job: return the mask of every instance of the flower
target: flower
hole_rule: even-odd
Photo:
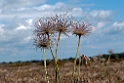
[[[36,48],[47,49],[48,49],[50,45],[49,42],[48,38],[45,36],[41,36],[43,37],[35,37],[34,42],[34,46],[35,44]]]
[[[90,24],[89,24],[85,22],[75,22],[77,23],[73,23],[72,26],[72,33],[76,35],[77,36],[82,37],[80,36],[85,36],[90,35],[88,34],[92,31],[91,30]]]
[[[34,30],[34,34],[35,34],[40,37],[44,35],[48,35],[47,36],[51,34],[54,34],[55,30],[54,29],[55,26],[51,19],[47,17],[41,17],[35,24],[36,29]]]
[[[63,34],[67,36],[69,35],[66,35],[70,32],[69,28],[71,24],[69,18],[65,15],[67,14],[62,14],[64,15],[56,15],[54,20],[55,22],[54,21],[55,25],[55,31]]]

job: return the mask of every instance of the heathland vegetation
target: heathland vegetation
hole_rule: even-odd
[[[107,62],[109,55],[110,54],[97,55],[93,57],[88,57],[92,60],[90,60],[90,64],[86,65],[82,62],[80,68],[81,72],[80,73],[81,78],[80,82],[76,82],[77,80],[78,74],[77,72],[74,78],[74,83],[124,83],[124,53],[113,53],[111,56],[109,63]],[[32,60],[30,61],[26,61],[8,62],[4,62],[0,63],[0,83],[46,83],[44,69],[44,60]],[[74,58],[70,57],[70,58],[58,60],[59,70],[60,68],[61,79],[63,83],[70,83],[71,81],[72,73],[71,75],[73,68],[73,64]],[[49,83],[55,83],[55,71],[54,67],[55,65],[53,60],[47,60],[46,63],[48,74],[49,78],[47,79],[51,82]],[[76,63],[76,71],[78,71],[79,58]]]

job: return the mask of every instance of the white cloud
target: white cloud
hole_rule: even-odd
[[[81,4],[81,6],[94,6],[96,5],[92,3],[90,4]]]
[[[4,33],[4,29],[0,27],[0,34],[2,35]]]
[[[56,9],[58,7],[59,8],[63,6],[65,6],[65,4],[61,2],[59,2],[55,4]]]
[[[71,6],[61,2],[57,2],[57,3],[53,5],[45,4],[44,4],[40,6],[35,7],[32,9],[35,9],[39,11],[43,11],[44,13],[45,16],[47,12],[48,15],[49,14],[55,12],[59,13],[62,12],[68,11],[70,8],[72,11],[73,7]]]
[[[25,38],[24,39],[25,44],[26,43],[30,41],[32,38],[33,37],[29,36]]]
[[[98,22],[96,27],[99,28],[103,27],[105,24],[104,22]]]
[[[33,19],[29,19],[25,21],[30,25],[32,25],[33,21]]]
[[[92,31],[93,33],[96,29],[96,27],[92,26],[91,25]]]
[[[23,39],[20,43],[20,44],[24,44],[28,43],[33,39],[32,36],[28,35],[27,37],[23,38]],[[32,43],[33,45],[33,42]]]
[[[115,27],[119,28],[120,29],[124,29],[124,22],[114,22],[112,26]]]
[[[101,36],[102,36],[103,33],[104,35],[103,30],[106,24],[106,22],[101,22],[103,21],[99,22],[96,22],[96,24],[93,24],[92,27],[92,34],[94,35]],[[98,34],[99,34],[100,35],[98,35]]]
[[[14,30],[27,30],[28,28],[21,24],[19,24],[21,25]]]
[[[2,11],[2,9],[0,9],[0,14]]]
[[[106,20],[110,19],[111,14],[112,16],[112,11],[108,10],[95,10],[91,11],[89,15],[93,18],[97,19],[98,20]]]
[[[73,11],[82,11],[82,9],[80,8],[73,8]]]
[[[21,30],[28,30],[32,28],[33,23],[33,19],[29,19],[25,20],[23,24],[21,23],[18,24],[20,25],[16,28],[15,29],[16,31]]]
[[[15,8],[17,7],[11,8],[11,7],[6,10],[8,11],[2,11],[1,16],[0,14],[0,19],[4,19],[3,20],[6,18],[7,19],[12,19],[17,17],[22,18],[33,18],[31,19],[38,17],[40,17],[42,15],[49,15],[53,13],[62,13],[66,11],[68,11],[70,14],[77,15],[77,16],[82,14],[82,9],[79,7],[74,7],[71,5],[66,4],[61,2],[59,2],[53,5],[45,4],[38,6],[34,6],[29,8],[25,7],[21,6],[23,7],[19,7]]]
[[[18,21],[17,23],[16,21],[14,26],[11,26],[5,25],[4,28],[0,27],[0,38],[1,36],[0,42],[9,42],[9,41],[18,43],[19,44],[25,37],[30,36],[33,34],[32,31],[33,28],[31,24],[32,22],[32,20],[30,19],[26,20],[25,19],[22,23],[18,24]]]
[[[30,36],[26,38],[25,39],[25,40],[29,40],[33,37]]]
[[[82,18],[83,14],[83,10],[79,7],[75,7],[71,10],[73,11],[70,11],[70,15],[71,14],[74,16],[78,16],[76,17],[81,16]]]
[[[28,10],[26,8],[22,7],[23,8],[12,9],[14,11],[21,11]]]
[[[91,12],[90,15],[94,17],[100,17],[104,19],[105,18],[109,17],[110,16],[112,12],[111,11],[99,10],[95,10]]]
[[[41,10],[43,11],[46,10],[50,9],[52,6],[47,4],[43,4],[45,5],[41,5],[40,7],[34,7],[34,9]]]
[[[103,34],[112,39],[113,40],[122,40],[122,35],[124,35],[124,21],[122,22],[115,22],[111,24],[111,25],[106,27],[103,29],[102,30],[102,34]]]
[[[0,9],[1,7],[0,12],[0,19],[10,18],[11,19],[16,17],[25,18],[31,17],[31,19],[33,15],[33,17],[39,15],[41,15],[37,13],[36,15],[36,12],[33,11],[36,11],[31,8],[35,6],[36,6],[40,4],[41,4],[47,0],[39,0],[41,1],[37,0],[30,0],[32,1],[26,0],[10,0],[12,1],[8,0],[0,0]]]
[[[32,1],[26,0],[10,0],[12,1],[8,0],[0,0],[1,4],[0,2],[0,6],[4,9],[6,9],[11,8],[9,9],[16,7],[17,8],[25,6],[27,7],[28,6],[33,6],[39,4],[40,4],[46,1],[47,0],[39,0],[41,1],[37,0],[30,0]]]
[[[4,29],[2,27],[6,26],[3,24],[1,25],[0,26],[0,36],[3,35],[4,31]]]
[[[110,29],[112,29],[110,31],[116,30],[114,31],[124,32],[124,21],[122,22],[114,22],[111,27]]]

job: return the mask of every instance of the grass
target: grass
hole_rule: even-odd
[[[81,65],[81,70],[80,74],[82,83],[124,83],[124,61],[122,62],[110,62],[109,64],[98,62],[100,61],[94,61],[96,62],[91,62],[90,66],[87,67],[87,68],[83,65]],[[39,63],[35,63],[31,62],[33,63],[27,64],[25,66],[25,63],[21,63],[21,65],[15,65],[16,63],[11,64],[5,63],[7,64],[0,64],[0,83],[46,83],[45,79],[44,66],[39,65]],[[61,65],[59,67],[61,75],[62,82],[65,83],[70,83],[71,81],[73,66],[73,62],[69,61],[68,60],[63,62],[63,64],[62,65],[62,60],[60,61]],[[55,69],[53,64],[49,64],[48,66],[47,64],[47,69],[49,78],[47,79],[51,82],[49,83],[55,83],[55,72],[54,74]],[[75,81],[78,77],[78,73],[79,72],[75,73]],[[76,65],[76,71],[78,71],[78,65]],[[77,83],[79,83],[78,82],[74,82]],[[12,66],[13,65],[15,66]]]

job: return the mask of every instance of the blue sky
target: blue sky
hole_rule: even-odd
[[[108,50],[112,49],[115,53],[119,53],[124,52],[124,36],[123,38],[124,32],[124,10],[123,12],[124,4],[124,0],[39,0],[0,0],[0,62],[7,61],[15,61],[22,60],[20,61],[33,60],[39,60],[43,59],[43,53],[40,49],[36,51],[34,46],[33,45],[33,36],[34,24],[41,16],[48,15],[55,13],[59,14],[68,11],[69,14],[71,14],[76,17],[81,17],[89,22],[93,24],[93,30],[91,34],[87,37],[82,37],[81,40],[81,45],[79,53],[80,54],[82,53],[88,56],[93,56],[98,54],[101,53],[101,54],[108,53]],[[75,57],[75,52],[77,48],[77,40],[78,38],[74,35],[70,35],[70,37],[62,36],[61,39],[59,47],[59,58],[64,58]],[[52,58],[50,53],[48,49],[47,51],[47,59],[51,59]],[[54,46],[53,49],[55,49]]]

